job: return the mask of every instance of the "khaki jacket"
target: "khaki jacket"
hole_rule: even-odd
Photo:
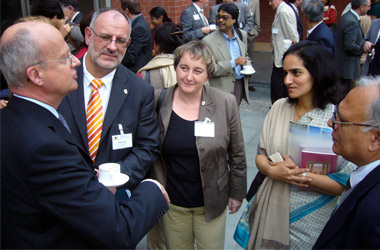
[[[210,221],[220,215],[226,208],[229,198],[233,198],[241,201],[246,195],[247,186],[246,173],[247,166],[240,117],[235,97],[215,88],[208,86],[203,86],[202,99],[199,116],[199,121],[203,121],[208,118],[215,123],[215,138],[196,137],[196,146],[198,151],[200,166],[200,171],[204,195],[204,202],[206,214],[206,221]],[[159,112],[158,118],[160,129],[160,139],[163,143],[168,127],[172,111],[172,101],[174,90],[177,86],[177,84],[167,90]],[[162,157],[155,162],[151,171],[151,177],[156,179],[166,186],[166,169]],[[156,91],[156,100],[160,95],[160,91]]]

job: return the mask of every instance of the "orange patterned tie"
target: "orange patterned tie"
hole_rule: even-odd
[[[101,136],[103,119],[103,114],[102,105],[98,89],[104,84],[100,79],[94,79],[91,83],[93,89],[92,89],[86,112],[87,127],[88,143],[90,155],[91,159],[95,162],[95,158],[97,153]]]

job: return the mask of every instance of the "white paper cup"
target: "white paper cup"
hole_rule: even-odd
[[[211,30],[215,30],[216,28],[216,24],[210,24],[209,26]]]
[[[101,182],[108,183],[113,181],[117,179],[117,178],[120,173],[120,164],[116,163],[104,163],[99,166],[99,181]]]
[[[283,39],[284,47],[286,50],[289,49],[292,44],[292,41],[288,39],[284,39],[284,41]]]
[[[244,67],[243,65],[243,70],[246,71],[252,71],[253,69],[253,67],[249,65],[245,65]]]

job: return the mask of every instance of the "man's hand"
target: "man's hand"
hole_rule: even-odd
[[[369,53],[372,49],[373,44],[369,41],[366,41],[363,46],[364,53]]]
[[[211,28],[209,27],[205,27],[201,28],[202,33],[207,35],[208,34],[211,32]]]
[[[235,64],[238,65],[245,65],[247,61],[245,57],[239,56],[241,57],[239,57],[235,59]]]
[[[229,214],[233,214],[237,212],[240,208],[242,203],[242,200],[238,200],[231,198],[229,198],[228,205],[230,211]]]

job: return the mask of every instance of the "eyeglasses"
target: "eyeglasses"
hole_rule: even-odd
[[[115,38],[117,39],[113,39],[113,35],[107,34],[102,34],[98,35],[94,30],[93,28],[90,28],[95,35],[100,38],[103,42],[112,43],[114,40],[115,42],[115,44],[122,47],[126,47],[128,40],[124,38],[118,37]]]
[[[43,64],[51,63],[56,62],[65,61],[69,60],[71,66],[72,64],[72,56],[71,52],[68,52],[68,56],[66,58],[54,60],[45,61],[34,64],[27,67],[28,68],[32,66]]]
[[[367,127],[371,127],[377,129],[379,129],[380,127],[378,126],[373,125],[364,123],[357,123],[349,122],[337,121],[338,114],[338,106],[336,105],[333,113],[332,120],[332,126],[334,130],[335,128],[335,124],[352,125],[362,126]]]
[[[216,15],[216,18],[217,20],[222,19],[225,21],[226,21],[232,18],[232,17],[225,15],[218,15],[220,14]]]

